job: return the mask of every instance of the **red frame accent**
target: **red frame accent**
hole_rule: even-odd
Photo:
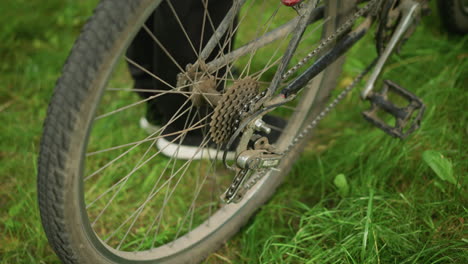
[[[287,6],[293,6],[301,2],[303,0],[281,0],[282,4],[283,4]]]

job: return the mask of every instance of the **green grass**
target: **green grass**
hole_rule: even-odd
[[[419,95],[427,105],[426,116],[420,130],[405,141],[392,139],[362,119],[360,112],[368,107],[368,103],[360,102],[357,89],[322,122],[314,137],[278,192],[239,233],[218,252],[208,257],[208,263],[468,263],[466,226],[467,216],[466,175],[468,170],[466,146],[467,129],[468,37],[449,37],[440,27],[436,12],[432,16],[425,18],[415,35],[406,45],[399,56],[394,56],[386,68],[384,77],[391,79]],[[0,190],[1,226],[0,263],[60,263],[48,245],[40,223],[36,198],[35,181],[38,144],[48,101],[59,73],[73,42],[86,18],[90,15],[94,3],[74,1],[48,1],[44,3],[17,0],[0,3],[0,10],[6,10],[0,18],[0,118],[3,125],[0,131],[0,175],[2,184]],[[352,50],[340,83],[342,89],[375,55],[371,35],[367,40]]]

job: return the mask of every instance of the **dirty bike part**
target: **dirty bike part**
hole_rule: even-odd
[[[419,98],[404,89],[393,84],[391,87],[395,90],[403,97],[411,102],[410,105],[404,108],[398,108],[393,104],[385,99],[388,88],[385,88],[378,97],[375,93],[369,100],[373,101],[373,106],[372,110],[365,113],[366,118],[391,135],[402,138],[408,135],[418,128],[424,111],[424,106]],[[353,40],[353,37],[360,39],[368,29],[371,23],[369,18],[357,29],[351,33],[340,42],[330,51],[320,58],[299,77],[288,86],[280,92],[285,98],[290,94],[294,94],[301,89],[302,86],[319,73],[354,44],[358,40]],[[356,79],[334,102],[318,115],[306,129],[304,133],[316,126],[321,119],[353,88],[371,68],[378,64],[380,68],[373,72],[380,74],[380,71],[383,66],[382,61],[388,60],[388,54],[392,52],[396,44],[395,39],[401,40],[402,36],[414,23],[414,19],[408,20],[407,17],[415,18],[416,7],[419,7],[418,3],[408,1],[403,3],[402,8],[402,12],[407,16],[403,16],[401,21],[396,30],[395,37],[390,41],[390,45],[383,53],[382,57],[376,60],[360,75]],[[229,204],[233,200],[245,179],[247,174],[246,170],[253,170],[268,167],[281,159],[281,155],[275,154],[264,155],[263,151],[250,150],[246,150],[239,155],[237,164],[243,173],[237,174],[242,176],[235,177],[231,186],[226,192],[224,198]],[[375,112],[380,107],[397,118],[396,127],[391,127],[383,122],[375,116]],[[260,122],[261,118],[255,120],[254,115],[251,119],[244,122],[240,127],[247,127],[248,122]],[[414,120],[409,120],[415,111],[419,111]],[[259,111],[258,116],[268,111],[264,109]],[[403,134],[403,130],[408,124],[409,128]],[[310,57],[311,52],[303,61]],[[291,144],[288,149],[294,147]]]
[[[412,93],[393,82],[386,80],[382,89],[380,92],[371,92],[367,98],[371,103],[371,109],[363,112],[364,118],[391,136],[404,139],[420,127],[420,124],[425,110],[425,106],[421,99],[416,96]],[[395,103],[389,100],[389,93],[392,93],[404,99],[409,103],[403,107],[398,107]],[[379,111],[383,111],[388,114],[394,117],[395,124],[392,126],[380,118],[378,114]]]
[[[231,86],[227,90],[222,96],[211,117],[210,128],[210,134],[213,141],[218,144],[224,144],[236,129],[239,121],[243,112],[246,111],[248,106],[246,102],[248,102],[258,95],[259,86],[257,81],[248,77],[247,79],[238,80]]]
[[[294,95],[328,66],[333,63],[359,40],[364,36],[372,23],[371,19],[367,18],[359,27],[348,35],[331,50],[321,57],[300,76],[293,81],[281,91],[280,95],[270,100],[260,100],[263,104],[264,108],[254,113],[241,123],[237,130],[233,134],[226,145],[223,156],[223,162],[227,168],[234,170],[234,167],[229,166],[226,161],[227,151],[240,134],[243,129],[247,128],[248,124],[254,120],[257,122],[261,120],[261,116],[277,107],[286,103],[293,98],[288,98]],[[343,22],[335,31],[331,33],[319,43],[317,47],[305,57],[296,65],[282,75],[281,79],[285,79],[302,67],[307,62],[326,48],[327,48],[339,37],[353,26],[357,19],[364,15],[368,15],[373,10],[380,7],[382,0],[370,0],[365,7],[359,9]],[[273,83],[269,88],[268,93],[277,88]],[[248,138],[244,135],[243,140],[245,146]],[[287,58],[283,58],[283,63],[290,60]],[[296,47],[293,42],[291,49],[295,49]],[[277,72],[283,72],[284,69],[281,69]],[[262,107],[261,103],[256,107]],[[277,79],[276,75],[273,80]],[[249,138],[251,133],[250,131]]]
[[[294,29],[299,20],[299,15],[290,21],[266,33],[254,40],[222,56],[211,61],[206,64],[207,68],[206,71],[213,72],[220,68],[233,62],[238,58],[247,54],[261,47],[283,38],[294,31]],[[325,6],[319,6],[313,10],[309,21],[306,22],[310,25],[324,18],[325,10]]]
[[[319,0],[310,0],[305,4],[304,11],[299,14],[299,20],[294,30],[294,34],[289,42],[288,47],[285,53],[282,58],[277,70],[268,88],[267,96],[273,95],[277,89],[282,79],[282,75],[283,75],[293,55],[296,50],[305,30],[309,25],[308,21],[310,21],[314,14],[313,10],[317,7]]]
[[[365,36],[369,26],[371,25],[369,19],[363,24],[363,28],[359,28],[355,31],[346,36],[335,45],[332,49],[322,56],[311,66],[307,69],[297,78],[292,81],[289,85],[282,89],[280,93],[287,97],[288,97],[292,94],[296,94],[300,90],[312,79],[344,54],[358,42],[361,38]]]
[[[282,79],[286,79],[301,68],[308,62],[313,58],[328,48],[340,37],[351,29],[355,24],[357,20],[373,10],[373,9],[378,8],[382,0],[371,0],[365,7],[361,8],[356,12],[347,20],[338,27],[336,31],[331,34],[326,38],[320,42],[314,50],[310,52],[294,66],[290,68],[287,72],[283,74]]]
[[[218,168],[214,173],[216,158],[208,164],[191,160],[179,161],[173,158],[160,157],[159,151],[153,147],[160,134],[153,134],[141,140],[135,141],[139,133],[132,130],[132,119],[138,112],[131,111],[132,107],[145,103],[129,96],[129,89],[107,89],[106,84],[115,70],[116,81],[110,84],[119,83],[125,75],[118,71],[120,59],[135,35],[142,30],[151,33],[142,25],[162,1],[146,0],[103,0],[75,45],[59,80],[49,108],[42,139],[38,170],[38,196],[42,222],[51,245],[64,263],[180,263],[200,261],[238,231],[248,219],[273,193],[301,151],[300,145],[283,158],[277,170],[259,170],[245,180],[238,193],[245,192],[244,186],[251,186],[239,203],[227,205],[217,203],[218,197],[208,197],[200,202],[195,198],[220,191],[222,187],[228,186],[233,176],[224,177],[225,172]],[[314,79],[308,89],[304,89],[287,126],[277,142],[281,146],[288,145],[304,123],[320,106],[336,83],[343,61],[339,60]],[[186,104],[167,123],[171,122],[185,115],[195,118],[186,120],[185,130],[170,132],[175,141],[190,137],[187,132],[202,129],[205,140],[209,136],[203,128],[209,119],[198,119],[190,97],[198,91],[177,87],[151,72],[145,72],[173,89],[156,91],[148,100],[157,99],[162,95],[173,94],[186,98]],[[344,21],[343,16],[354,9],[354,1],[328,0],[323,12],[328,19],[324,26],[324,38],[328,37]],[[108,148],[90,148],[105,142],[110,138],[114,140],[122,139],[126,144],[114,145],[111,140]],[[114,102],[126,102],[126,106],[116,109],[112,108]],[[182,203],[174,203],[173,194],[179,199],[187,199]],[[117,101],[114,91],[121,93],[122,101]],[[164,236],[159,236],[158,228],[164,228]],[[123,58],[129,63],[138,65],[134,60]],[[99,115],[101,107],[105,110],[113,110]],[[118,156],[105,156],[117,150]],[[174,63],[184,72],[185,66]],[[259,43],[249,47],[258,47],[266,44]],[[215,206],[202,207],[215,201]],[[188,173],[189,166],[196,167]],[[153,161],[149,170],[146,165]],[[160,178],[161,184],[155,185]]]
[[[256,165],[260,168],[268,167],[271,164],[275,164],[280,159],[282,155],[274,154],[263,156],[256,152],[251,150],[244,151],[249,139],[253,134],[252,128],[259,122],[264,114],[292,99],[288,97],[295,94],[324,69],[331,64],[341,56],[361,38],[364,36],[372,23],[372,19],[368,18],[355,29],[332,49],[320,58],[300,76],[282,90],[280,95],[269,101],[264,104],[264,108],[260,109],[242,122],[238,129],[231,137],[224,151],[223,162],[228,169],[235,170],[255,169],[252,167],[248,168],[249,162]],[[301,62],[286,73],[283,77],[287,77],[288,73],[290,74],[297,70],[305,62],[311,58],[344,32],[352,26],[356,19],[372,10],[372,8],[379,7],[380,1],[372,0],[365,7],[360,9],[334,32],[327,38],[321,42],[315,50],[307,55]],[[228,165],[226,161],[227,151],[234,141],[245,128],[248,132],[243,135],[241,139],[242,144],[238,146],[237,154],[243,151],[238,157],[238,162],[237,167]],[[234,178],[233,182],[222,198],[229,203],[233,201],[240,187],[240,176]],[[323,118],[325,112],[330,111],[330,106],[321,113],[317,118]],[[338,103],[340,99],[335,99],[334,106]],[[375,64],[373,62],[364,74]],[[316,125],[315,124],[306,131],[310,131]],[[240,174],[243,175],[242,182],[243,182],[246,174]],[[240,201],[239,195],[235,200]],[[348,92],[355,86],[349,88]],[[272,84],[268,89],[272,89]],[[315,120],[316,124],[319,119]],[[362,78],[361,75],[358,79]],[[262,164],[268,164],[267,166]]]
[[[255,141],[253,149],[246,150],[239,154],[237,158],[237,167],[238,165],[237,173],[229,187],[220,198],[227,204],[233,202],[237,203],[240,202],[246,192],[269,170],[266,169],[272,169],[276,170],[276,168],[280,163],[283,156],[282,154],[274,153],[274,146],[270,145],[266,137],[260,137]],[[243,183],[248,179],[247,184]],[[246,177],[249,175],[255,177]]]
[[[230,204],[234,199],[238,193],[239,190],[241,186],[247,178],[247,175],[253,172],[246,169],[239,169],[235,176],[233,181],[230,186],[226,191],[220,198],[227,204]]]
[[[377,80],[380,75],[385,64],[393,52],[397,45],[401,40],[403,38],[409,27],[413,25],[414,21],[419,14],[420,8],[420,4],[412,0],[402,0],[401,7],[402,17],[390,41],[383,52],[380,56],[375,68],[370,77],[366,85],[361,94],[361,99],[366,99],[372,91]]]
[[[288,155],[293,150],[298,147],[298,145],[319,123],[329,113],[345,98],[347,94],[353,90],[370,70],[374,67],[377,60],[374,60],[367,68],[354,79],[352,83],[348,86],[309,123],[297,135],[293,140],[290,145],[286,146],[283,150],[279,149],[268,144],[268,141],[262,142],[261,147],[254,148],[253,150],[247,150],[241,153],[237,159],[238,173],[229,187],[221,198],[227,203],[233,202],[237,203],[242,200],[242,198],[246,191],[253,187],[256,182],[262,176],[253,177],[247,181],[247,184],[241,185],[247,179],[248,171],[253,170],[260,170],[259,174],[261,175],[265,168],[276,167],[283,157]],[[277,105],[273,105],[273,107],[277,107]]]
[[[381,92],[374,92],[375,83],[380,75],[386,62],[394,51],[408,36],[421,14],[421,7],[425,3],[420,3],[413,0],[403,0],[399,2],[390,0],[386,4],[387,13],[380,25],[378,34],[377,45],[380,57],[374,70],[361,94],[361,98],[371,102],[371,109],[362,113],[364,118],[391,136],[403,139],[419,128],[424,113],[425,107],[421,99],[409,91],[394,83],[388,80],[384,81],[384,85]],[[389,97],[389,92],[398,96],[410,103],[404,107],[398,107]],[[378,112],[382,111],[394,117],[395,124],[391,125],[378,116]],[[393,24],[399,20],[394,29],[390,28],[389,31],[392,35],[385,37],[387,23]],[[387,44],[385,39],[391,36]]]
[[[281,95],[279,95],[280,100],[274,104],[269,105],[258,110],[252,113],[243,120],[232,134],[224,148],[223,156],[222,160],[224,165],[228,168],[232,170],[236,170],[236,166],[231,166],[227,164],[227,158],[228,152],[231,147],[239,136],[243,133],[241,140],[240,147],[238,146],[237,152],[239,153],[245,150],[249,141],[253,135],[256,125],[254,124],[258,123],[265,114],[293,100],[295,96],[291,96],[287,98]]]
[[[379,18],[379,22],[375,37],[376,41],[376,48],[379,55],[381,55],[385,49],[395,31],[396,28],[401,17],[401,13],[397,6],[398,0],[383,0],[382,7],[378,13]]]
[[[468,34],[468,0],[437,0],[438,7],[441,19],[445,27],[450,33],[457,34],[461,35]]]
[[[269,168],[276,167],[279,163],[281,159],[282,155],[278,153],[275,153],[275,147],[269,144],[268,138],[258,136],[253,145],[253,149],[250,149],[243,152],[237,157],[237,165],[242,169],[257,170],[255,169]]]

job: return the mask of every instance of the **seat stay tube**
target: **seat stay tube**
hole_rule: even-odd
[[[238,48],[227,53],[220,57],[206,63],[206,68],[208,72],[213,72],[220,68],[221,68],[234,61],[238,58],[254,50],[265,46],[293,32],[297,24],[300,17],[296,17],[278,27],[268,32],[256,39]],[[324,6],[319,6],[313,10],[312,14],[307,22],[308,25],[315,23],[319,20],[324,18]],[[212,40],[214,37],[212,35]]]
[[[224,18],[201,52],[200,55],[200,60],[205,61],[210,55],[214,49],[219,44],[222,37],[226,32],[230,25],[232,25],[235,19],[237,14],[246,1],[247,0],[240,0],[238,1],[233,1],[233,5]]]
[[[293,55],[296,50],[305,30],[308,26],[312,16],[315,15],[313,11],[317,8],[318,0],[312,0],[307,3],[307,5],[298,11],[302,13],[298,22],[294,30],[294,34],[281,61],[268,89],[267,94],[265,97],[266,98],[275,93],[278,88],[281,81],[283,75],[286,70],[289,63]]]

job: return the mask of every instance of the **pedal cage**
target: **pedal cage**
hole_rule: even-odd
[[[405,138],[419,128],[425,110],[425,106],[421,99],[412,93],[393,82],[389,80],[385,80],[382,90],[379,92],[371,92],[366,99],[371,102],[371,108],[363,113],[364,118],[391,136],[403,139]],[[389,100],[388,97],[389,91],[407,100],[410,103],[404,107],[399,107]],[[395,125],[392,126],[382,120],[377,114],[378,110],[382,110],[395,118]],[[414,117],[415,112],[417,112]]]

